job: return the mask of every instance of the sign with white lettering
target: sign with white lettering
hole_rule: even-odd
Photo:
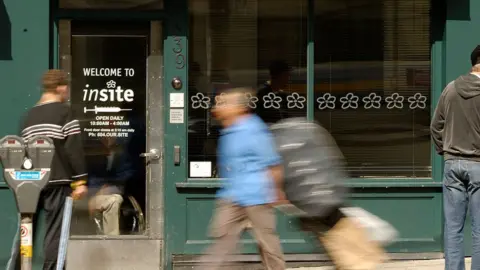
[[[89,137],[128,137],[128,133],[136,132],[134,129],[129,128],[130,123],[126,118],[126,112],[134,110],[130,105],[135,100],[135,92],[131,89],[123,89],[115,80],[111,79],[105,82],[105,88],[98,87],[94,88],[87,84],[83,90],[82,103],[84,104],[83,111],[85,118],[89,120],[85,126],[83,131],[87,133]],[[122,69],[102,69],[84,68],[84,75],[94,76],[98,76],[102,77],[102,73],[109,78],[113,76],[120,76],[129,72],[122,73]],[[135,74],[134,71],[128,74]]]
[[[88,139],[117,138],[130,138],[136,130],[131,120],[139,121],[139,117],[145,119],[146,83],[145,75],[146,59],[145,51],[146,37],[124,37],[88,36],[89,44],[98,44],[99,48],[91,51],[87,51],[87,55],[72,55],[73,64],[72,71],[72,105],[81,116],[82,130]],[[86,60],[78,61],[79,57]],[[76,65],[83,62],[83,66]],[[76,42],[76,36],[72,40]]]
[[[118,102],[132,102],[134,98],[134,93],[132,89],[124,89],[123,90],[121,86],[117,86],[115,81],[111,80],[106,83],[106,88],[100,89],[89,89],[89,84],[85,85],[86,89],[83,89],[83,101],[92,101],[109,102],[107,101],[113,102],[117,101]]]
[[[180,124],[184,123],[184,109],[170,109],[170,113],[169,122],[173,124]]]

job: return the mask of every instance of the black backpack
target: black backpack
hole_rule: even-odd
[[[309,122],[304,118],[291,118],[282,120],[271,126],[272,133],[274,134],[278,151],[283,158],[284,170],[284,189],[287,199],[295,206],[306,213],[308,216],[321,218],[327,215],[343,205],[348,195],[348,189],[345,184],[346,184],[347,175],[344,169],[344,158],[335,141],[328,131],[318,124],[313,122]]]

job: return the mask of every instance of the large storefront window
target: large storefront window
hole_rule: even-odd
[[[217,102],[221,102],[221,93],[223,89],[235,86],[250,87],[256,89],[256,95],[251,95],[249,107],[261,116],[266,123],[273,123],[283,118],[295,116],[306,116],[306,54],[307,2],[303,0],[295,1],[283,0],[190,0],[189,5],[190,14],[189,83],[188,153],[189,169],[189,178],[218,178],[216,166],[216,147],[220,126],[211,116],[210,109]]]
[[[103,23],[80,23],[72,22],[71,50],[72,54],[72,69],[71,104],[80,119],[87,159],[87,167],[89,175],[89,197],[76,203],[72,220],[72,235],[86,235],[101,234],[110,235],[143,233],[144,222],[146,180],[144,159],[139,156],[145,151],[146,137],[146,76],[149,24],[138,24],[130,23],[123,25],[117,23],[110,25]]]
[[[315,0],[315,119],[332,132],[346,157],[351,177],[384,177],[406,178],[431,176],[429,123],[430,113],[430,0]]]

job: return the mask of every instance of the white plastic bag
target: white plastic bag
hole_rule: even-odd
[[[341,208],[342,213],[346,216],[351,218],[356,221],[369,233],[370,239],[377,242],[383,246],[389,245],[397,239],[398,235],[398,231],[390,224],[384,220],[361,208],[357,207],[348,207],[344,208]]]

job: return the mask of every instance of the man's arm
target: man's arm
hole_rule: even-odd
[[[266,132],[262,132],[257,135],[255,139],[255,150],[259,156],[261,165],[268,169],[268,171],[274,183],[274,186],[276,190],[277,200],[281,201],[285,200],[285,196],[283,192],[283,182],[284,172],[281,158],[276,149],[273,137],[272,135]]]
[[[443,92],[439,99],[438,103],[433,116],[430,127],[431,135],[437,154],[443,155],[443,133],[445,121],[445,95],[447,90],[450,84]]]
[[[74,181],[73,186],[82,185],[86,185],[87,177],[87,172],[85,160],[85,156],[79,121],[74,118],[72,113],[70,112],[65,125],[63,127],[63,133],[65,137],[65,151],[67,155],[68,161],[72,170],[72,180]]]
[[[284,186],[283,182],[284,174],[283,166],[281,165],[275,165],[277,166],[273,166],[269,167],[269,172],[274,182],[275,187],[276,191],[277,201],[284,201],[286,200],[286,196],[284,192]]]

